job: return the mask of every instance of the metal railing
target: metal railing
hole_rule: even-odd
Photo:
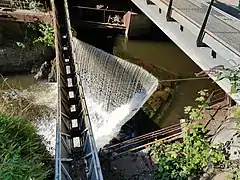
[[[124,15],[126,15],[128,13],[124,11],[112,10],[104,8],[103,9],[95,8],[80,6],[74,6],[70,8],[73,12],[73,13],[77,15],[77,17],[87,22],[103,23],[115,25],[121,26],[125,26],[124,21]]]
[[[213,6],[215,0],[211,0],[209,4],[203,1],[187,0],[159,0],[168,6],[168,11],[170,12],[174,11],[181,15],[181,16],[185,18],[191,23],[197,26],[200,30],[197,41],[197,46],[204,46],[204,43],[202,43],[205,34],[207,34],[217,41],[223,46],[227,48],[230,51],[239,56],[240,56],[240,23],[239,19],[237,19],[218,9]],[[171,17],[171,13],[167,15]]]
[[[55,171],[55,180],[63,180],[79,179],[102,180],[103,178],[98,157],[98,152],[96,147],[91,125],[80,79],[76,72],[77,72],[77,67],[75,61],[76,57],[73,51],[72,36],[71,28],[68,9],[67,0],[61,1],[55,0],[57,1],[51,0],[52,5],[55,30],[56,56],[57,62],[56,61],[57,71],[58,93],[58,116],[56,126],[57,126],[56,137]]]

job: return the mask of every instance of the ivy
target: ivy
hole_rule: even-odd
[[[205,168],[214,166],[219,165],[225,161],[226,157],[222,145],[218,145],[212,146],[206,136],[206,130],[203,126],[198,123],[194,122],[186,126],[186,130],[182,132],[183,141],[170,144],[165,144],[161,142],[156,144],[152,147],[150,151],[157,163],[157,168],[155,171],[155,179],[160,180],[171,180],[175,179],[180,180],[195,179],[199,178],[202,174]]]

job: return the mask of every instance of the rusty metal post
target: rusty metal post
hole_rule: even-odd
[[[154,3],[150,0],[146,0],[147,5],[154,5]]]
[[[196,43],[198,48],[199,47],[205,47],[208,46],[204,43],[202,41],[204,37],[205,30],[207,23],[212,7],[214,3],[214,0],[210,0],[212,1],[210,3],[204,19],[203,23],[199,32],[199,33]]]

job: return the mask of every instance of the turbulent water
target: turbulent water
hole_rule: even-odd
[[[75,50],[77,62],[79,66],[79,73],[81,77],[86,100],[96,142],[98,148],[100,148],[109,142],[119,131],[122,125],[128,121],[138,110],[155,90],[157,88],[158,82],[156,78],[140,67],[123,60],[94,47],[75,39],[74,40]],[[57,100],[57,83],[38,83],[21,92],[23,96],[30,99],[35,105],[43,105],[47,107],[49,113],[43,114],[39,117],[36,117],[35,122],[38,133],[44,137],[44,143],[51,154],[54,155],[55,151],[56,116]]]
[[[100,148],[111,140],[119,131],[122,125],[128,121],[133,116],[156,89],[159,81],[152,75],[140,67],[103,51],[76,39],[74,39],[74,49],[79,70],[79,74],[81,78],[84,91],[95,138],[98,148]]]
[[[46,109],[46,113],[43,112],[40,117],[36,117],[34,121],[34,125],[35,124],[37,129],[37,133],[43,137],[43,141],[45,144],[47,149],[53,157],[55,153],[55,148],[56,120],[57,100],[57,83],[40,83],[38,84],[32,85],[31,87],[23,91],[22,94],[26,99],[30,98],[32,102],[36,105],[44,106],[48,109]]]

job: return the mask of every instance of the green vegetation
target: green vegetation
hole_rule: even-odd
[[[237,127],[240,128],[240,106],[237,106],[233,113],[233,115],[236,119]]]
[[[52,47],[54,46],[54,30],[52,26],[48,24],[38,23],[40,24],[36,24],[38,25],[34,27],[35,29],[33,30],[38,30],[41,34],[40,36],[33,41],[33,43],[41,43],[45,45],[45,46]]]
[[[199,120],[203,119],[202,112],[202,110],[208,107],[209,106],[206,98],[209,96],[208,91],[209,90],[206,89],[202,90],[198,92],[199,96],[200,97],[198,97],[194,100],[199,103],[198,104],[197,107],[188,106],[184,108],[184,113],[189,115],[189,118],[192,120]]]
[[[157,168],[155,172],[155,179],[162,180],[167,180],[176,179],[180,180],[195,179],[199,178],[203,173],[205,168],[214,166],[219,165],[226,160],[226,156],[222,150],[222,146],[218,145],[212,146],[206,136],[206,129],[201,125],[195,122],[186,126],[182,134],[183,140],[182,142],[177,142],[170,144],[164,144],[160,142],[154,145],[151,150],[151,154],[152,154],[157,163]]]
[[[46,47],[54,47],[54,31],[53,27],[49,24],[43,23],[25,23],[23,27],[24,30],[25,28],[25,35],[23,40],[17,43],[18,46],[24,48],[30,48],[34,46],[35,45],[42,45]]]
[[[45,4],[47,0],[21,0],[17,1],[10,1],[11,5],[12,8],[21,9],[27,9],[35,11],[43,11],[45,10],[44,5]]]
[[[24,119],[20,118],[11,117],[1,114],[0,115],[0,179],[7,180],[15,180],[26,179],[43,180],[48,179],[50,175],[52,170],[50,165],[51,163],[51,158],[46,150],[41,137],[37,135],[36,130],[32,124]]]
[[[231,93],[238,93],[240,90],[240,80],[239,82],[240,76],[240,70],[239,66],[237,66],[233,68],[227,68],[223,67],[223,68],[219,70],[215,70],[217,71],[215,72],[217,77],[217,80],[215,81],[219,81],[223,79],[228,79],[230,81],[231,85]]]
[[[157,167],[155,171],[155,179],[162,180],[167,180],[176,179],[180,180],[195,179],[199,179],[208,168],[211,168],[228,163],[227,159],[229,155],[226,153],[222,144],[216,145],[211,145],[210,139],[207,136],[207,130],[199,123],[196,121],[203,119],[202,111],[209,107],[207,100],[208,94],[208,90],[202,90],[198,92],[199,96],[196,100],[198,105],[195,107],[189,106],[184,109],[185,113],[189,116],[190,120],[195,120],[188,123],[182,125],[182,140],[169,144],[165,144],[161,142],[155,144],[151,147],[150,151],[155,160],[157,164]]]

